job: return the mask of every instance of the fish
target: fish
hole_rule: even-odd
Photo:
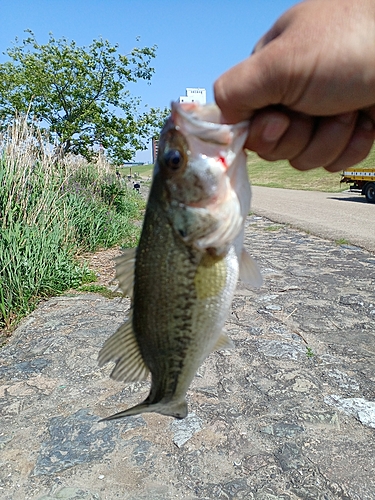
[[[126,249],[117,262],[116,275],[123,293],[131,297],[131,305],[127,319],[110,338],[105,341],[98,358],[100,367],[112,360],[115,364],[110,378],[127,383],[144,380],[151,374],[151,388],[148,396],[142,403],[103,419],[110,420],[148,412],[155,412],[180,419],[188,415],[186,393],[198,369],[212,351],[233,346],[224,329],[239,276],[248,285],[259,287],[263,281],[259,268],[243,247],[245,219],[249,212],[251,193],[246,167],[246,156],[242,148],[248,132],[249,123],[222,124],[219,108],[214,104],[201,105],[197,103],[172,103],[171,113],[160,134],[158,153],[139,243],[136,249]]]

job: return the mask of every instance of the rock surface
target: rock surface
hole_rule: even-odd
[[[97,356],[102,344],[124,320],[129,302],[90,294],[54,298],[44,303],[23,322],[0,354],[0,498],[7,500],[113,500],[179,499],[318,500],[375,500],[375,438],[374,419],[375,385],[375,298],[374,283],[375,255],[355,247],[336,244],[257,216],[250,216],[247,221],[246,246],[260,264],[265,281],[261,290],[249,290],[240,284],[226,326],[236,348],[211,354],[195,378],[188,394],[189,416],[180,422],[154,413],[105,423],[99,419],[140,402],[148,392],[149,382],[122,385],[109,379],[110,366],[98,369]]]

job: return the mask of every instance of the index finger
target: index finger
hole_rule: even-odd
[[[221,111],[225,122],[230,123],[234,123],[251,118],[255,110],[260,109],[275,104],[279,104],[282,99],[282,91],[280,79],[275,78],[277,63],[271,61],[275,58],[267,46],[260,51],[253,54],[248,58],[230,69],[218,78],[214,84],[214,90],[215,100]]]

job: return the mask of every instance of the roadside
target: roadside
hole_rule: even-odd
[[[346,242],[371,251],[375,251],[375,204],[367,203],[365,196],[347,191],[339,193],[328,193],[313,191],[303,191],[252,186],[253,194],[251,209],[253,213],[266,217],[276,222],[289,224],[293,227],[303,230],[314,235],[340,242]]]

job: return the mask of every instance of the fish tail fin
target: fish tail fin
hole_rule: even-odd
[[[188,409],[186,400],[185,399],[172,402],[164,403],[160,402],[155,405],[160,407],[156,411],[161,414],[168,416],[171,416],[178,419],[182,419],[186,417],[188,413]],[[156,410],[151,410],[154,411]]]
[[[148,403],[144,402],[128,409],[104,418],[100,420],[100,422],[113,420],[140,414],[154,411],[152,408],[150,403]]]
[[[171,416],[178,419],[182,419],[186,417],[188,413],[187,403],[185,399],[181,401],[162,403],[164,402],[152,403],[146,399],[144,402],[128,409],[117,413],[99,421],[107,421],[140,414],[154,412],[162,414],[162,415]]]

